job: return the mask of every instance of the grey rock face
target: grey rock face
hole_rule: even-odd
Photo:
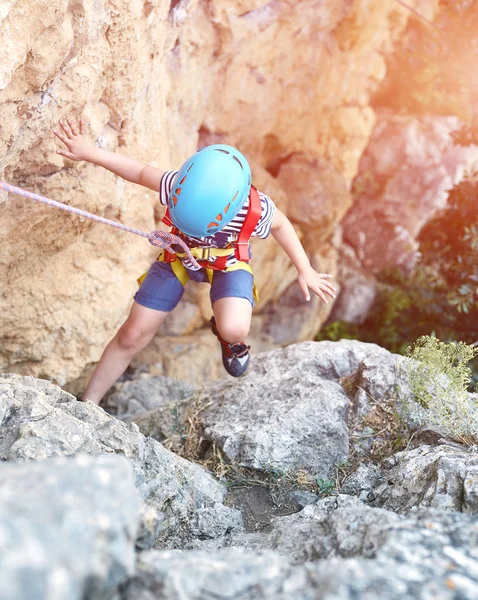
[[[206,436],[215,441],[230,460],[247,467],[266,470],[272,466],[288,469],[300,467],[310,467],[323,476],[327,475],[335,464],[344,461],[348,455],[348,433],[346,418],[349,401],[339,384],[325,379],[324,374],[335,368],[327,364],[327,346],[323,347],[325,358],[321,354],[321,343],[301,343],[281,350],[259,355],[249,373],[237,383],[213,386],[210,391],[211,406],[200,415]],[[336,370],[348,370],[348,364],[341,364]],[[344,356],[345,363],[349,356]]]
[[[79,456],[71,459],[59,458],[19,465],[0,464],[0,600],[81,600],[85,598],[108,598],[133,572],[135,564],[134,542],[136,537],[141,501],[135,488],[132,467],[125,458],[114,456],[87,457]]]
[[[219,503],[211,507],[201,508],[196,511],[192,520],[191,530],[195,538],[204,539],[215,539],[225,535],[232,531],[241,531],[243,528],[242,516],[239,510],[231,509]]]
[[[298,564],[336,556],[347,557],[361,555],[371,556],[381,541],[381,532],[389,524],[398,520],[399,516],[385,510],[369,508],[356,498],[344,495],[322,499],[314,505],[308,505],[301,512],[288,516],[274,518],[271,530],[265,533],[235,535],[230,538],[230,545],[254,549],[271,549],[276,551],[293,564]]]
[[[376,500],[374,504],[403,514],[416,507],[430,507],[478,514],[478,453],[458,450],[450,446],[422,446],[414,450],[402,452],[396,454],[382,463],[382,468],[386,481],[375,489]]]
[[[355,472],[348,476],[341,488],[341,492],[344,494],[349,494],[357,497],[364,502],[375,500],[375,489],[383,480],[383,476],[380,468],[373,464],[365,464],[361,463]]]
[[[140,376],[140,378],[116,384],[102,402],[102,406],[110,413],[125,421],[129,421],[139,414],[158,408],[164,405],[180,402],[195,391],[196,387],[184,382],[170,378],[160,376],[154,377]]]
[[[327,600],[354,600],[358,598],[370,600],[402,600],[406,598],[421,600],[475,600],[478,587],[478,523],[476,518],[461,514],[429,509],[417,511],[387,527],[381,532],[382,542],[372,559],[368,558],[333,559],[305,566],[317,590],[317,597]]]
[[[178,423],[185,425],[189,410],[193,410],[204,430],[204,435],[217,444],[228,459],[243,466],[264,470],[276,467],[288,470],[299,467],[309,467],[322,477],[328,475],[335,464],[343,462],[348,456],[348,432],[350,426],[358,436],[353,441],[354,449],[366,458],[372,444],[380,438],[368,435],[362,440],[361,433],[375,433],[364,429],[362,420],[374,410],[383,416],[383,408],[377,408],[383,400],[398,403],[410,394],[403,376],[402,362],[407,360],[377,346],[352,340],[342,340],[338,342],[305,342],[258,355],[245,376],[238,381],[223,380],[209,385],[200,395],[138,415],[135,420],[143,433],[161,441],[166,438],[173,440],[178,438]],[[193,407],[196,399],[202,405],[198,411]]]
[[[311,467],[320,475],[327,475],[335,464],[344,461],[348,454],[348,437],[345,422],[345,413],[348,402],[339,385],[329,382],[319,381],[309,374],[304,374],[299,386],[294,385],[295,380],[285,377],[257,393],[247,394],[247,388],[240,385],[229,392],[232,402],[215,405],[215,410],[202,415],[206,435],[219,444],[228,459],[246,467],[267,470],[274,466],[289,469],[304,467]],[[279,388],[281,392],[280,402],[276,402]],[[328,444],[322,443],[326,436]]]
[[[302,546],[307,549],[310,526],[322,523],[323,531],[321,551],[329,558],[291,566],[283,545],[281,556],[270,550],[230,548],[217,551],[145,552],[139,558],[137,575],[125,589],[122,600],[209,600],[213,598],[256,600],[268,599],[279,600],[400,600],[406,599],[427,600],[475,600],[478,581],[478,521],[471,516],[428,509],[402,517],[367,507],[355,500],[327,499],[317,511],[311,510],[302,530]],[[342,503],[343,507],[333,511],[333,505]],[[324,517],[328,510],[329,525]]]
[[[211,405],[200,417],[207,437],[215,440],[229,459],[247,467],[263,469],[270,463],[287,469],[296,466],[310,467],[322,476],[330,473],[331,467],[346,460],[348,453],[348,426],[353,427],[358,434],[362,432],[362,420],[373,410],[378,410],[376,404],[393,397],[397,405],[410,393],[403,375],[402,361],[407,360],[375,345],[349,340],[338,342],[305,342],[259,355],[244,378],[232,384],[219,384],[209,388]],[[355,449],[366,456],[369,448],[366,444],[353,441]],[[370,438],[368,445],[375,441]]]
[[[127,425],[105,413],[102,409],[91,403],[78,402],[49,382],[40,382],[28,377],[0,377],[0,404],[3,416],[0,429],[0,460],[23,462],[30,460],[38,460],[53,456],[74,456],[80,453],[95,455],[107,453],[120,453],[130,460],[134,471],[136,487],[148,506],[156,512],[145,511],[138,545],[149,548],[153,543],[167,547],[172,539],[176,545],[180,540],[187,541],[191,535],[191,519],[197,509],[211,509],[222,504],[226,489],[202,468],[171,453],[154,440],[143,436],[135,424]],[[237,516],[234,510],[223,507],[219,516],[224,521],[224,512],[230,511],[231,527],[237,526]]]
[[[383,352],[371,352],[366,355],[361,362],[358,372],[360,377],[357,382],[358,388],[357,393],[360,399],[364,393],[369,399],[383,400],[393,396],[398,403],[405,398],[409,398],[411,392],[406,377],[406,366],[410,361],[405,357],[393,354],[381,348],[379,349]]]
[[[223,549],[212,554],[207,552],[195,551],[145,552],[140,555],[138,562],[137,575],[126,588],[122,600],[202,600],[218,599],[245,600],[260,600],[264,599],[284,600],[293,598],[299,600],[314,600],[313,590],[307,592],[303,573],[299,572],[295,573],[283,558],[271,551],[253,552],[241,549]]]

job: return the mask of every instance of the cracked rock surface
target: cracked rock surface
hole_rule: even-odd
[[[144,547],[155,545],[167,547],[171,544],[176,547],[195,535],[214,537],[214,533],[207,529],[210,522],[206,519],[194,520],[196,510],[218,511],[218,515],[223,523],[229,519],[230,529],[240,527],[240,518],[235,510],[222,505],[226,492],[225,487],[198,465],[189,462],[167,450],[156,441],[142,435],[134,424],[128,425],[107,414],[100,408],[90,403],[79,402],[56,386],[47,381],[13,375],[0,377],[0,460],[12,462],[24,462],[58,456],[72,457],[78,455],[120,454],[129,460],[133,469],[136,488],[147,505],[137,543]]]
[[[0,586],[0,600],[68,600],[87,597],[92,600],[268,600],[389,600],[475,600],[478,583],[478,525],[476,503],[476,452],[443,442],[427,432],[428,444],[394,454],[376,464],[368,462],[366,451],[361,464],[345,479],[341,494],[335,481],[300,496],[301,503],[279,507],[274,504],[282,496],[246,477],[233,483],[246,487],[227,495],[226,480],[220,481],[202,467],[166,450],[159,441],[141,434],[136,423],[123,423],[93,404],[81,402],[48,381],[14,375],[0,376],[0,522],[0,582],[6,582],[8,597]],[[350,435],[377,407],[388,408],[397,358],[374,345],[344,340],[337,343],[304,343],[266,354],[235,387],[225,380],[201,389],[202,409],[194,404],[197,395],[141,413],[137,422],[169,436],[175,424],[169,410],[215,429],[215,442],[225,450],[237,444],[238,456],[272,456],[275,451],[287,467],[287,450],[303,447],[303,459],[318,475],[326,462],[332,467],[337,448],[347,454],[354,441]],[[151,384],[134,390],[144,393],[145,402],[154,402]],[[394,395],[397,407],[408,392],[405,385]],[[205,441],[200,429],[183,433]],[[242,422],[249,426],[236,433]],[[236,502],[240,491],[244,502]],[[259,416],[255,427],[254,410]]]
[[[385,481],[374,490],[375,496],[374,505],[403,514],[417,507],[429,507],[478,514],[478,457],[477,452],[461,451],[451,446],[442,445],[437,447],[422,446],[411,451],[399,452],[381,463],[381,467]]]

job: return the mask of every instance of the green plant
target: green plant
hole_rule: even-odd
[[[324,340],[337,341],[341,339],[356,339],[358,335],[358,327],[352,324],[350,324],[344,321],[333,321],[327,325],[322,331],[317,334],[316,340],[319,341]]]
[[[186,427],[182,421],[182,416],[178,406],[176,405],[171,409],[173,426],[172,427],[175,434],[179,436],[181,443],[184,443],[186,439]]]
[[[395,353],[405,354],[408,346],[422,335],[434,335],[445,341],[461,340],[469,344],[477,343],[478,337],[478,243],[478,215],[476,209],[478,201],[478,175],[469,174],[466,178],[450,192],[446,210],[426,224],[419,236],[421,259],[411,273],[402,273],[399,268],[385,270],[378,275],[376,300],[364,323],[357,325],[337,321],[326,324],[316,339],[336,340],[343,338],[354,338],[362,341],[376,343]],[[478,381],[478,359],[471,365],[475,370],[473,377]]]
[[[404,408],[415,423],[440,429],[447,435],[467,445],[472,446],[478,444],[478,404],[467,391],[471,376],[469,364],[478,354],[477,349],[462,342],[442,342],[435,337],[423,336],[406,352],[412,360],[406,368],[406,375],[413,397]]]
[[[327,478],[323,478],[317,477],[316,481],[318,489],[319,492],[321,496],[326,496],[331,494],[335,487],[335,482]]]

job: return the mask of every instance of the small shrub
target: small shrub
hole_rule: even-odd
[[[357,339],[359,334],[358,328],[354,325],[343,321],[337,320],[339,321],[334,321],[325,326],[325,328],[317,334],[316,339],[318,341],[338,341],[342,339]]]
[[[423,336],[417,340],[414,346],[409,348],[407,354],[413,361],[407,368],[407,379],[416,403],[410,403],[405,409],[416,423],[426,426],[434,426],[449,436],[471,446],[478,444],[478,404],[468,392],[467,388],[470,382],[471,370],[468,365],[478,353],[477,349],[462,342],[442,342],[435,337]]]
[[[335,483],[331,480],[326,478],[317,478],[317,481],[316,479],[318,490],[321,496],[326,496],[331,494],[335,487]]]

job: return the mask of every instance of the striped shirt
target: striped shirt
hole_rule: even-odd
[[[227,248],[236,240],[246,218],[248,206],[250,201],[248,197],[242,208],[234,218],[222,229],[211,236],[199,238],[193,237],[180,232],[180,237],[190,247],[202,247]],[[261,215],[251,237],[265,238],[269,235],[276,208],[272,200],[262,192],[258,192],[260,198],[262,210]],[[159,196],[161,204],[166,206],[173,183],[175,177],[178,171],[167,171],[161,179]],[[186,257],[181,259],[184,266],[191,270],[197,270]],[[226,267],[230,267],[238,261],[233,254],[227,260]],[[209,260],[212,264],[216,258],[210,256]]]

